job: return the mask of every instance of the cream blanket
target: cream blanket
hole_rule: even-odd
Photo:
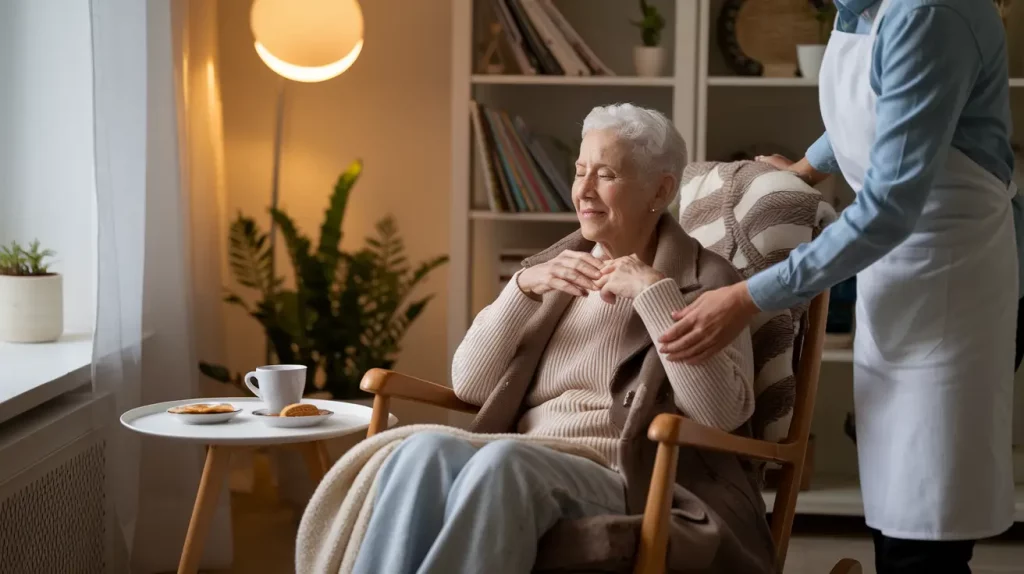
[[[349,451],[331,468],[313,494],[301,518],[296,545],[296,572],[307,574],[347,574],[351,572],[373,511],[378,473],[389,457],[404,439],[417,432],[440,432],[464,439],[477,447],[501,439],[514,439],[543,445],[557,451],[584,457],[606,466],[608,462],[597,452],[589,447],[545,438],[511,434],[476,434],[451,427],[436,425],[410,425],[385,431],[359,443]]]

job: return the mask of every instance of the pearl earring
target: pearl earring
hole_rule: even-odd
[[[655,213],[656,212],[656,208],[651,208],[650,211],[651,213]]]

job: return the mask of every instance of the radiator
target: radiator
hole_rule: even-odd
[[[32,448],[34,462],[1,456],[8,469],[19,463],[28,465],[8,480],[0,482],[0,574],[106,574],[120,569],[110,564],[116,555],[111,548],[113,517],[111,501],[107,495],[106,450],[107,442],[101,428],[77,436],[65,434],[63,444],[47,440],[53,447],[47,450],[35,440]]]

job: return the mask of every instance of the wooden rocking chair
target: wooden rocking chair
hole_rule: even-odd
[[[783,572],[807,450],[821,363],[829,296],[827,291],[815,297],[810,306],[796,374],[796,401],[787,440],[777,443],[742,437],[702,425],[682,416],[666,414],[656,416],[649,428],[648,437],[659,444],[641,530],[641,539],[635,569],[635,574],[662,574],[666,564],[670,509],[676,472],[679,447],[683,445],[734,454],[762,461],[781,464],[782,470],[771,518],[771,531],[776,553],[776,571]],[[476,413],[479,408],[459,400],[451,388],[391,371],[376,369],[367,372],[360,383],[362,389],[375,395],[368,437],[386,429],[390,398],[395,397],[424,403],[460,412]],[[862,570],[858,561],[844,558],[833,567],[830,574],[860,574]]]

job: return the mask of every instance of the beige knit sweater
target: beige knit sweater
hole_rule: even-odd
[[[583,444],[597,450],[613,463],[617,461],[617,447],[621,432],[610,421],[611,396],[610,386],[617,359],[620,341],[632,313],[638,313],[655,341],[672,323],[671,312],[684,306],[685,302],[675,280],[665,279],[645,289],[634,301],[620,299],[614,304],[604,303],[597,292],[575,299],[566,310],[541,359],[534,384],[525,400],[527,409],[520,421],[518,430],[524,434],[551,437]],[[701,365],[689,365],[663,360],[677,405],[684,414],[703,424],[727,430],[736,429],[751,416],[754,407],[753,363],[749,330],[745,330],[731,345]],[[479,313],[455,354],[453,364],[453,387],[458,398],[475,405],[483,405],[513,358],[525,324],[541,304],[523,294],[517,286],[517,275],[508,284],[496,301]]]

